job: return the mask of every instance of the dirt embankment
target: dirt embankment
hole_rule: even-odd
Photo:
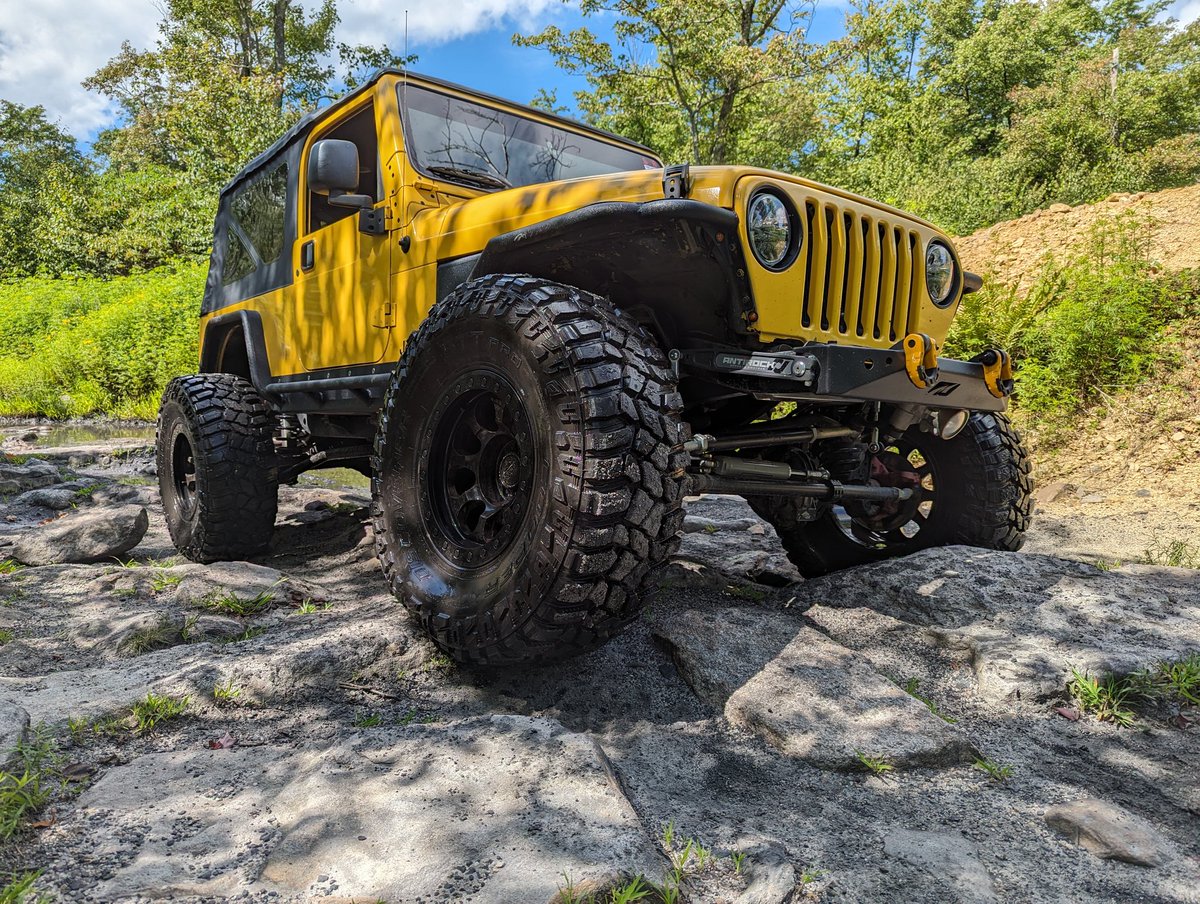
[[[1004,283],[1027,287],[1036,279],[1042,262],[1049,256],[1062,261],[1083,249],[1093,228],[1104,221],[1117,217],[1132,216],[1147,223],[1150,258],[1165,272],[1174,272],[1200,267],[1200,189],[1199,185],[1153,193],[1115,194],[1103,202],[1074,206],[1057,204],[1018,219],[997,224],[955,241],[965,267]]]
[[[1073,431],[1056,428],[1051,442],[1031,429],[1040,512],[1033,546],[1042,551],[1080,555],[1094,560],[1125,561],[1194,559],[1200,552],[1200,322],[1185,320],[1169,328],[1162,350],[1166,355],[1151,377],[1135,389],[1114,394],[1077,418]],[[1142,223],[1149,257],[1164,275],[1200,267],[1200,185],[1159,192],[1115,195],[1103,202],[1073,207],[1059,204],[1012,221],[1000,223],[957,241],[965,267],[1001,283],[1028,290],[1048,259],[1063,263],[1084,252],[1094,230],[1107,221],[1132,216]]]

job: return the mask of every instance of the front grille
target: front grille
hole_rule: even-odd
[[[811,198],[805,202],[806,234],[804,261],[806,269],[805,294],[801,325],[827,339],[867,340],[870,344],[895,342],[917,328],[921,295],[917,284],[920,274],[914,264],[920,243],[917,233],[881,218],[866,216],[821,199]]]

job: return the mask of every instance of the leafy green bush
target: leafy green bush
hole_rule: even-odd
[[[153,417],[161,390],[172,376],[195,370],[197,357],[197,318],[206,270],[201,264],[182,264],[113,280],[32,278],[0,283],[0,414],[61,417],[106,414],[124,417]]]
[[[1058,419],[1121,389],[1137,385],[1166,352],[1162,333],[1168,324],[1197,314],[1197,289],[1186,275],[1167,278],[1156,271],[1148,255],[1149,222],[1128,217],[1098,223],[1083,250],[1064,262],[1049,259],[1028,290],[991,283],[963,304],[947,342],[947,355],[968,358],[992,345],[1007,349],[1013,356],[1018,375],[1016,402],[1021,409],[1047,420]]]

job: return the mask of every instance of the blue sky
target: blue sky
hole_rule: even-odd
[[[119,51],[124,39],[138,49],[153,45],[160,13],[157,0],[0,0],[0,98],[24,104],[42,104],[54,120],[86,142],[114,120],[115,109],[102,98],[83,89],[80,82]],[[583,80],[557,70],[548,53],[538,48],[515,48],[510,41],[514,32],[534,32],[553,22],[568,30],[584,22],[572,3],[555,0],[437,0],[409,6],[410,50],[420,56],[416,70],[523,102],[531,100],[539,88],[557,88],[560,103],[572,105],[572,92],[583,86]],[[404,0],[340,0],[338,39],[350,43],[377,43],[384,40],[399,51],[404,41]],[[845,0],[818,0],[811,38],[822,40],[840,35]],[[1200,0],[1174,0],[1170,13],[1187,22],[1200,17]],[[611,34],[606,21],[594,17],[586,23],[603,37]],[[316,0],[300,0],[310,8]]]

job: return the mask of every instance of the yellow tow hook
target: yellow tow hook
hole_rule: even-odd
[[[907,374],[911,382],[919,389],[929,389],[937,382],[939,374],[937,357],[938,349],[937,342],[925,333],[910,333],[904,340],[905,361]]]
[[[988,349],[971,360],[983,366],[985,384],[990,394],[997,398],[1004,398],[1012,394],[1014,387],[1014,383],[1010,356],[1005,351],[997,349]]]

